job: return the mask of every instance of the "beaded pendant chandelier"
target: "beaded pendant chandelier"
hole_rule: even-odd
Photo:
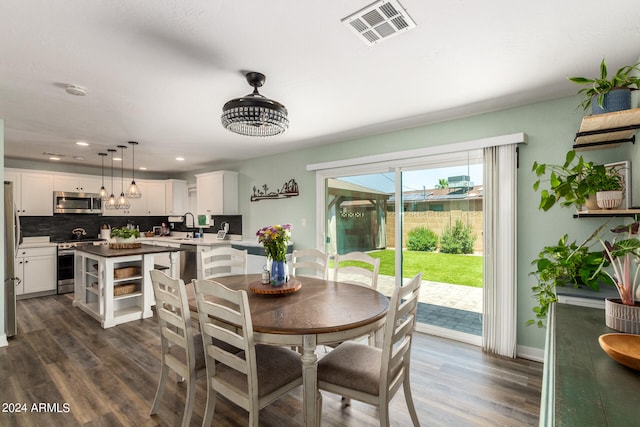
[[[273,136],[280,134],[287,130],[289,123],[285,106],[276,101],[266,98],[258,92],[258,88],[264,84],[266,78],[263,74],[256,72],[248,72],[246,76],[247,81],[254,89],[253,93],[228,101],[223,107],[223,113],[221,118],[222,124],[225,128],[235,133],[248,136],[262,137]]]

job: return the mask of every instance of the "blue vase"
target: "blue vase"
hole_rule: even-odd
[[[272,261],[271,274],[271,285],[277,287],[282,286],[287,280],[287,270],[285,261]]]

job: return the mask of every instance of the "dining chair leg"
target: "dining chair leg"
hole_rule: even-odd
[[[317,410],[316,419],[316,424],[317,426],[321,426],[322,412],[323,403],[322,399],[322,395],[320,391],[318,389],[316,396],[316,406]]]
[[[210,427],[212,423],[216,402],[216,392],[213,391],[210,386],[208,386],[207,393],[207,400],[205,410],[205,414],[204,414],[202,426],[205,427]]]
[[[413,423],[414,427],[419,427],[420,425],[415,408],[412,395],[409,378],[407,374],[403,382],[403,386],[406,403]]]
[[[168,375],[168,368],[163,362],[161,370],[161,373],[154,401],[151,408],[150,415],[156,414],[164,393],[165,388]]]
[[[182,423],[182,427],[189,427],[195,401],[196,386],[195,375],[193,375],[191,379],[187,381],[188,388],[186,396],[185,407]]]
[[[351,398],[343,396],[342,395],[341,401],[341,405],[343,408],[351,405]]]
[[[389,427],[390,425],[389,412],[389,407],[388,403],[385,404],[381,401],[378,410],[379,408],[379,415],[380,427]]]

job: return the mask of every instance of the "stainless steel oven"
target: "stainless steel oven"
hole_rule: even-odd
[[[93,240],[63,242],[59,242],[57,246],[57,293],[61,294],[74,292],[75,279],[75,251],[77,247],[85,245],[94,245],[109,244],[106,240],[101,239],[97,240]]]
[[[75,264],[74,260],[75,256],[75,247],[66,248],[66,244],[58,244],[57,267],[57,293],[60,294],[74,292],[74,282],[75,271],[74,273]]]

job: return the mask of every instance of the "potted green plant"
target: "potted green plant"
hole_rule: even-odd
[[[557,203],[563,206],[574,206],[579,210],[584,206],[590,210],[598,209],[597,200],[597,193],[601,191],[608,191],[613,190],[618,191],[621,201],[624,179],[619,167],[609,167],[605,165],[585,161],[582,156],[577,156],[576,152],[572,150],[566,154],[564,164],[559,165],[534,162],[532,170],[538,178],[533,187],[537,192],[543,182],[548,182],[549,188],[541,188],[539,209],[546,211]],[[545,179],[548,173],[550,178]]]
[[[632,223],[616,227],[610,230],[614,234],[626,233],[625,238],[620,239],[615,238],[608,242],[598,235],[597,237],[603,246],[605,256],[599,271],[603,271],[611,280],[617,288],[620,299],[606,298],[605,303],[605,320],[606,326],[625,333],[640,334],[640,304],[636,304],[637,293],[640,283],[640,240],[636,237],[640,228],[640,223],[636,221]],[[610,264],[612,273],[610,273],[603,268]]]
[[[529,274],[537,279],[537,284],[531,287],[538,304],[533,309],[537,319],[528,320],[527,325],[536,324],[541,327],[551,304],[557,301],[556,288],[560,286],[572,286],[576,288],[583,286],[599,291],[601,284],[614,285],[611,279],[601,267],[607,265],[607,260],[601,251],[591,251],[583,244],[578,246],[575,241],[568,243],[568,235],[566,234],[559,239],[557,244],[544,247],[535,260],[531,263],[537,269]]]
[[[135,229],[130,229],[126,227],[119,228],[112,228],[110,236],[111,238],[115,238],[117,242],[121,243],[130,241],[134,240],[140,236],[139,230]]]
[[[603,58],[600,67],[600,76],[595,78],[577,77],[568,77],[571,82],[588,86],[578,91],[578,93],[584,94],[585,97],[581,104],[585,111],[592,107],[592,114],[598,114],[628,109],[631,109],[631,90],[635,90],[639,89],[640,77],[631,75],[632,71],[640,72],[640,62],[633,65],[621,67],[613,76],[609,76],[605,59]]]

